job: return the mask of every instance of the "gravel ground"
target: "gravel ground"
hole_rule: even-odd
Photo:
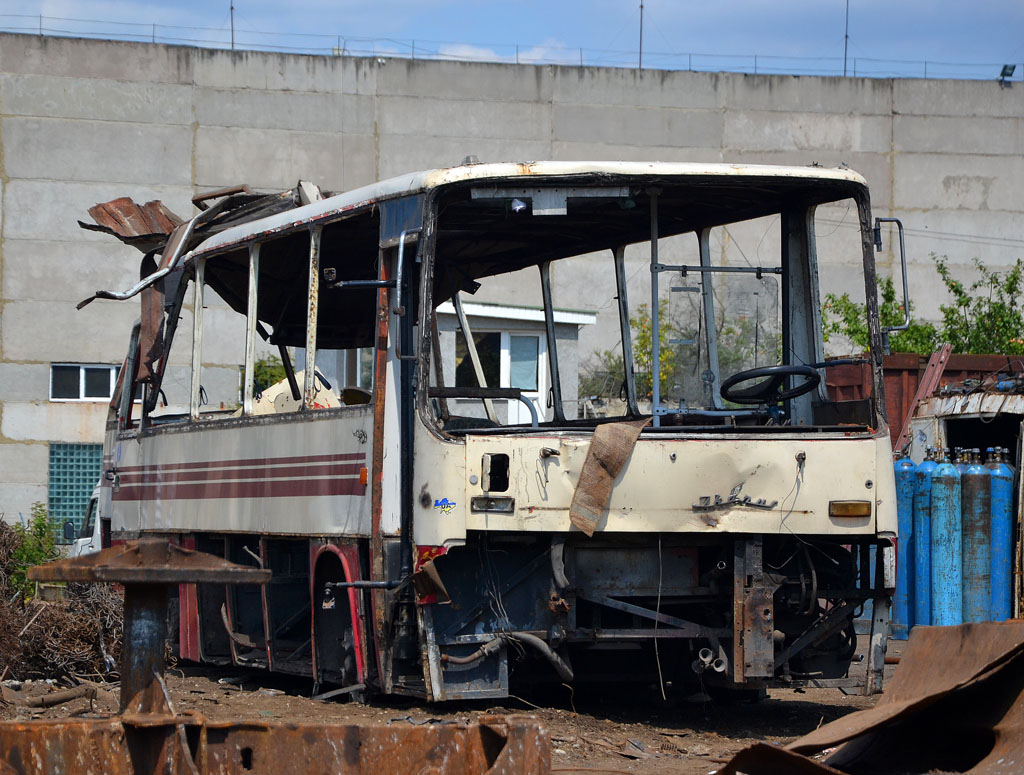
[[[513,698],[500,702],[432,704],[394,698],[376,699],[367,704],[310,700],[311,681],[227,668],[188,666],[168,670],[167,681],[176,709],[198,711],[211,720],[256,719],[265,721],[350,722],[377,724],[404,724],[454,720],[471,721],[482,715],[530,712],[540,719],[550,733],[552,744],[552,766],[555,771],[674,773],[683,775],[714,772],[741,748],[758,741],[783,744],[848,713],[873,706],[879,697],[848,696],[835,689],[771,689],[766,699],[756,702],[712,702],[697,696],[686,702],[666,703],[653,691],[638,690],[624,699],[620,690],[603,697],[600,691],[574,698],[568,689],[530,700]],[[117,708],[116,690],[102,691],[94,703],[81,699],[42,711],[5,703],[0,708],[0,718],[13,719],[85,717],[115,713]],[[44,681],[23,684],[18,693],[39,694],[51,689]],[[901,643],[891,642],[890,655],[899,654]],[[4,694],[13,700],[9,685]],[[886,667],[888,677],[894,668]]]

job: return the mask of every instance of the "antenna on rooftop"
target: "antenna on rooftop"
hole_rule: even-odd
[[[640,17],[639,40],[638,69],[642,69],[642,52],[643,30],[643,13],[644,7],[643,0],[640,0]]]
[[[846,20],[844,42],[844,77],[847,77],[847,58],[849,34],[848,35],[849,23],[849,0],[846,0]]]

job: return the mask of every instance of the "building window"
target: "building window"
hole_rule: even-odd
[[[547,354],[542,338],[535,334],[514,334],[507,331],[495,332],[474,332],[473,336],[487,388],[518,388],[524,397],[535,405],[540,416],[545,417],[542,398],[547,389],[547,374],[543,367],[543,361]],[[455,354],[455,386],[460,387],[476,387],[478,383],[464,335],[459,329],[456,333]],[[507,399],[508,423],[527,423],[532,418],[528,409],[517,400]]]
[[[501,348],[501,332],[489,332],[487,333],[474,333],[473,337],[487,387],[500,387]],[[456,335],[456,360],[455,383],[456,387],[478,387],[479,383],[469,353],[469,349],[463,333],[460,329]]]
[[[50,401],[107,401],[112,397],[120,366],[114,365],[90,364],[50,364]]]
[[[69,520],[75,524],[76,534],[80,528],[92,493],[101,475],[102,463],[102,444],[64,443],[50,443],[49,448],[48,510],[51,518],[58,526]]]

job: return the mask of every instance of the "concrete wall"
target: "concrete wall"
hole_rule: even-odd
[[[974,255],[994,267],[1005,267],[1021,254],[1024,192],[1024,88],[1001,89],[995,82],[767,76],[298,56],[0,34],[0,511],[13,515],[46,498],[47,442],[100,440],[104,413],[101,405],[52,404],[46,398],[50,362],[120,362],[138,305],[98,301],[78,312],[73,304],[98,288],[126,288],[138,275],[138,253],[76,225],[93,203],[129,194],[139,202],[159,198],[180,215],[189,215],[193,193],[241,182],[269,190],[288,187],[301,177],[338,191],[407,171],[455,164],[471,153],[483,160],[562,159],[678,160],[838,165],[844,163],[864,174],[872,187],[876,215],[900,215],[907,225],[914,297],[923,316],[936,316],[941,287],[927,257],[931,251],[949,255],[954,269],[965,276]],[[556,288],[556,305],[583,309],[599,307],[579,281]],[[581,354],[601,343],[616,327],[601,322],[581,332]],[[845,290],[842,259],[821,280],[826,290]],[[535,290],[523,288],[502,296],[505,303],[536,304]],[[236,353],[225,352],[221,367],[236,368]],[[889,252],[880,258],[885,272],[893,258]]]

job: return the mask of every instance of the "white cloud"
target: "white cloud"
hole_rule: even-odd
[[[534,64],[580,64],[581,54],[579,48],[570,48],[563,42],[549,37],[543,43],[521,50],[518,55],[519,62]]]
[[[500,62],[507,61],[507,57],[500,56],[497,52],[490,48],[467,44],[443,43],[438,48],[438,55],[442,58],[472,61]]]

